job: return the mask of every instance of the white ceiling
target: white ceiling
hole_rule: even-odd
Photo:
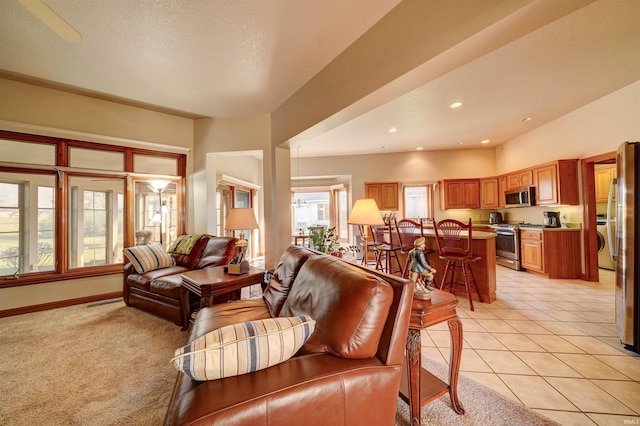
[[[395,6],[400,0],[44,0],[83,36],[81,43],[71,43],[59,37],[15,0],[0,0],[0,76],[63,88],[85,94],[147,106],[192,117],[227,117],[271,113]],[[525,35],[394,98],[318,136],[300,139],[300,156],[344,155],[381,152],[464,148],[493,147],[640,79],[640,0],[598,0]],[[463,107],[453,110],[447,106],[456,99],[463,100]],[[480,145],[482,139],[491,139],[491,143]],[[398,128],[396,133],[388,133],[390,127]]]

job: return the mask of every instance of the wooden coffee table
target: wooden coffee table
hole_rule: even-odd
[[[438,290],[432,290],[430,300],[413,299],[413,303],[406,345],[406,355],[405,366],[401,380],[400,397],[410,405],[411,425],[420,425],[421,420],[420,411],[421,406],[449,392],[452,409],[459,414],[464,414],[464,410],[458,398],[457,388],[463,341],[461,322],[456,312],[457,298],[453,294]],[[422,358],[421,331],[425,328],[446,321],[451,335],[451,345],[448,384],[444,382],[426,370],[421,365]]]
[[[182,284],[181,291],[186,292],[191,291],[200,297],[200,309],[212,304],[215,296],[225,293],[234,292],[237,294],[236,298],[239,298],[240,289],[250,285],[262,283],[265,270],[257,267],[250,267],[249,272],[241,275],[230,275],[224,271],[224,266],[209,267],[184,273],[182,276]],[[183,330],[188,329],[189,321],[191,314],[188,294],[184,294],[181,298],[182,302],[183,316]]]

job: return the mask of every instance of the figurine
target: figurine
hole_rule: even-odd
[[[414,240],[414,248],[408,253],[410,265],[409,279],[414,283],[414,297],[419,299],[426,300],[430,299],[430,293],[433,288],[431,285],[433,281],[434,275],[437,271],[428,264],[425,257],[424,250],[426,246],[426,241],[424,237]]]

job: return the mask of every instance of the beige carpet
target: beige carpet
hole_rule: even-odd
[[[0,425],[158,425],[162,422],[177,372],[167,363],[175,349],[185,343],[187,334],[171,323],[135,309],[125,307],[121,300],[114,303],[83,305],[0,319],[0,395]],[[443,397],[422,408],[423,425],[556,425],[553,422],[469,379],[461,377],[458,394],[467,413],[463,416],[456,415],[450,408],[448,397]],[[396,425],[408,425],[408,406],[399,399]],[[425,359],[425,363],[433,373],[442,377],[446,374],[446,367]]]

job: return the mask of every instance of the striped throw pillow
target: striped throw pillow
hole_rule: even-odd
[[[196,339],[189,344],[176,350],[174,358],[170,361],[175,368],[197,381],[211,380],[244,374],[267,368],[285,361],[294,355],[313,333],[316,321],[307,316],[264,319],[230,325],[212,331]]]
[[[150,244],[148,245],[142,245],[125,248],[123,249],[124,254],[134,266],[136,272],[143,273],[157,269],[174,266],[174,259],[166,252],[161,244]]]

